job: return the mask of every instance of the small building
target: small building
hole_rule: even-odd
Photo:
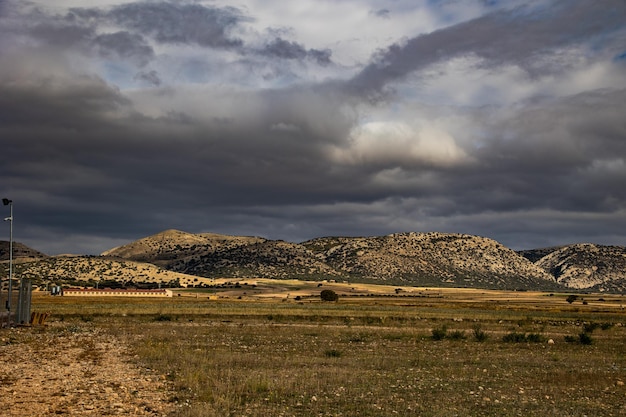
[[[173,297],[173,292],[169,289],[97,289],[89,288],[85,289],[81,288],[69,288],[61,290],[61,295],[66,296],[111,296],[134,297]]]

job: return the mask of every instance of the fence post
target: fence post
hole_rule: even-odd
[[[17,318],[17,324],[30,324],[31,309],[32,289],[32,283],[30,279],[23,279],[19,291]]]

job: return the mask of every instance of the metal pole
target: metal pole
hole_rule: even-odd
[[[9,274],[8,297],[6,306],[9,314],[8,319],[10,325],[11,319],[11,306],[12,290],[13,268],[13,201],[5,198],[3,200],[3,205],[10,205],[10,217],[3,219],[10,222],[10,237],[9,260]]]

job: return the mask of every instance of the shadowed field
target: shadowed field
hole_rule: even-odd
[[[212,289],[210,293],[185,291],[170,299],[152,299],[35,297],[33,310],[52,311],[52,326],[73,326],[78,329],[98,328],[129,343],[135,355],[133,360],[162,374],[171,383],[175,393],[172,398],[179,416],[456,416],[519,416],[534,415],[575,416],[590,415],[616,416],[626,414],[626,334],[625,297],[587,294],[569,303],[564,294],[389,287],[326,283],[320,288],[317,283],[256,281]],[[341,295],[338,302],[323,302],[318,298],[321,288],[332,289]]]

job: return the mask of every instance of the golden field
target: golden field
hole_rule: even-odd
[[[179,291],[172,299],[68,298],[37,295],[33,301],[33,310],[51,312],[47,328],[38,332],[62,331],[87,332],[97,329],[128,345],[132,364],[156,371],[172,386],[166,394],[173,407],[167,414],[179,416],[495,416],[613,416],[626,415],[626,314],[623,308],[626,298],[620,295],[586,294],[569,303],[566,294],[381,286],[361,284],[258,280],[211,280],[211,289]],[[331,289],[340,295],[338,302],[321,302],[319,295],[321,289]]]

